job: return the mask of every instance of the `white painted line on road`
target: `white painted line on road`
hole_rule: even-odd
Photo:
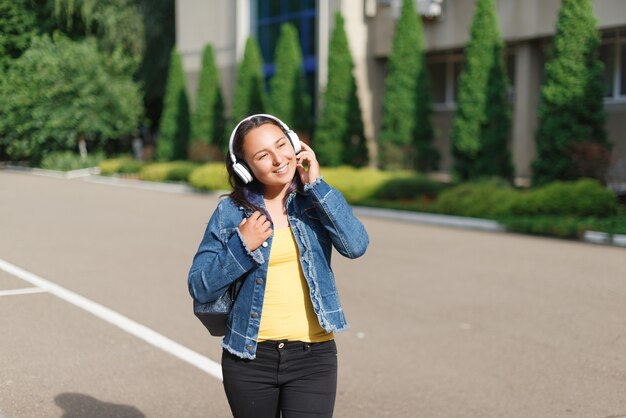
[[[216,378],[222,380],[221,366],[216,362],[166,337],[149,328],[134,321],[104,306],[90,300],[78,294],[5,261],[0,258],[0,269],[12,275],[28,282],[44,291],[47,291],[63,300],[72,304],[108,322],[162,350],[194,366]]]
[[[19,295],[30,294],[47,292],[47,290],[37,287],[33,287],[35,288],[29,288],[15,289],[0,291],[0,297],[5,296],[10,296]]]

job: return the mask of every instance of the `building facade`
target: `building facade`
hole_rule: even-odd
[[[327,74],[328,43],[336,10],[343,14],[353,58],[366,135],[374,161],[376,156],[376,136],[380,126],[387,61],[402,0],[177,0],[176,8],[177,46],[181,53],[191,98],[196,90],[203,46],[208,42],[214,46],[227,106],[229,107],[235,81],[236,66],[241,59],[247,36],[255,36],[259,42],[265,63],[264,72],[268,79],[273,73],[273,49],[282,23],[292,21],[299,29],[303,51],[305,72],[314,96],[319,97],[324,88]],[[535,154],[534,134],[537,126],[537,112],[544,67],[555,30],[561,0],[496,0],[501,33],[506,45],[506,62],[511,85],[510,95],[513,109],[513,123],[511,147],[517,180],[523,184],[531,177],[531,164]],[[476,0],[415,0],[416,8],[423,16],[427,58],[435,108],[436,144],[442,155],[440,171],[445,174],[452,166],[449,137],[456,100],[457,85]],[[592,0],[602,38],[601,57],[605,65],[605,107],[607,114],[607,128],[613,148],[609,180],[626,182],[626,57],[626,5],[624,0]]]

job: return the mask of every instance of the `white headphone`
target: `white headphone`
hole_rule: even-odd
[[[253,180],[253,176],[244,164],[237,162],[233,149],[233,143],[237,130],[242,123],[256,117],[264,117],[276,121],[287,136],[297,155],[301,150],[301,144],[298,135],[293,131],[283,122],[277,117],[267,114],[255,114],[245,118],[238,123],[233,130],[230,136],[229,143],[229,153],[232,163],[233,170],[237,175],[245,184],[249,183]]]

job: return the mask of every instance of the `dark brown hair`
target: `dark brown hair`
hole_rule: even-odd
[[[226,166],[229,178],[229,182],[233,190],[228,196],[232,199],[235,204],[246,208],[253,211],[258,210],[268,215],[264,209],[255,205],[250,200],[251,193],[263,194],[264,190],[264,185],[253,176],[251,171],[247,166],[243,156],[243,145],[246,135],[253,129],[269,123],[279,127],[284,132],[282,126],[276,120],[263,116],[254,116],[243,121],[238,126],[233,140],[232,149],[238,163],[244,165],[253,177],[252,181],[246,184],[242,180],[234,171],[232,161],[230,157],[226,159]],[[296,172],[287,192],[284,204],[288,195],[295,191],[302,191],[303,187],[300,177]]]

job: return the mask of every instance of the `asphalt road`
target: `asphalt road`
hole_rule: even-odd
[[[341,298],[352,329],[337,336],[340,366],[336,417],[515,418],[626,417],[626,249],[501,233],[478,232],[362,217],[372,240],[368,253],[361,259],[347,260],[336,254],[334,262]],[[216,201],[216,196],[162,192],[91,183],[78,179],[56,179],[0,170],[0,259],[124,316],[201,355],[219,361],[219,340],[208,335],[192,313],[186,285],[187,270]],[[57,292],[43,291],[13,274],[0,270],[0,418],[37,417],[226,417],[230,415],[220,381],[204,371],[61,298]]]

